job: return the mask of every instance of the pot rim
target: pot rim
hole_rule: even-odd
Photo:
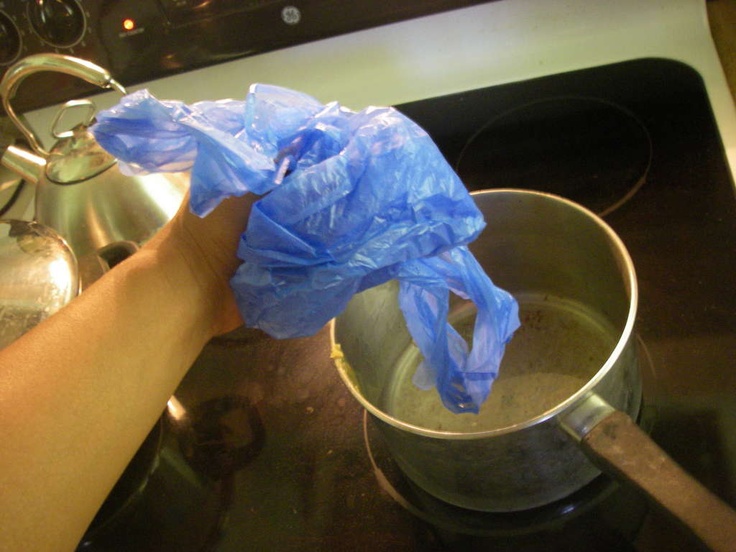
[[[623,261],[621,268],[627,284],[629,295],[629,309],[624,327],[612,352],[596,373],[576,392],[549,410],[523,422],[496,429],[473,432],[459,432],[434,430],[405,422],[390,415],[374,405],[361,394],[356,383],[350,376],[352,370],[340,347],[336,337],[336,317],[329,321],[331,350],[331,355],[341,378],[352,394],[368,412],[380,420],[398,429],[431,438],[447,440],[469,440],[495,437],[520,431],[558,417],[591,394],[594,387],[604,378],[621,356],[631,340],[633,336],[638,304],[638,286],[634,264],[623,241],[603,219],[590,210],[575,202],[555,194],[532,190],[509,188],[498,188],[471,192],[471,196],[511,194],[544,197],[563,203],[585,215],[601,228]]]

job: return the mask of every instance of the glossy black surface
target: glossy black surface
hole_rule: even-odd
[[[698,549],[664,514],[643,510],[640,496],[603,478],[566,501],[535,512],[493,517],[449,509],[412,491],[396,472],[369,423],[364,429],[363,411],[344,387],[331,363],[327,330],[310,339],[275,341],[258,332],[242,330],[210,343],[176,393],[177,406],[168,412],[162,460],[128,514],[135,520],[119,524],[113,535],[88,543],[88,550],[424,550],[566,550],[607,551],[630,550],[678,552]],[[734,189],[702,82],[694,71],[678,63],[661,60],[640,60],[398,106],[430,132],[451,163],[456,164],[469,140],[491,120],[538,101],[585,106],[573,125],[523,117],[522,139],[529,139],[535,156],[506,141],[502,164],[492,155],[484,185],[492,188],[527,183],[529,188],[546,189],[548,171],[559,174],[558,163],[566,156],[575,161],[574,189],[559,188],[565,179],[554,179],[555,190],[583,202],[598,201],[607,194],[580,195],[581,181],[596,187],[611,166],[628,180],[632,193],[605,217],[628,246],[638,273],[640,302],[637,331],[646,361],[645,404],[652,437],[698,479],[732,506],[736,506],[736,299],[732,289],[736,267],[736,205]],[[579,150],[588,159],[579,159],[561,143],[575,145],[580,136],[565,136],[565,132],[584,133],[588,143],[600,132],[610,132],[611,106],[625,117],[612,128],[635,130],[601,138],[602,149],[589,145]],[[555,110],[543,109],[544,117],[555,116]],[[603,108],[603,120],[591,106]],[[600,161],[601,171],[590,170]]]
[[[0,77],[9,64],[30,54],[54,52],[81,57],[108,69],[116,80],[127,86],[217,63],[390,23],[488,1],[481,0],[374,0],[367,2],[359,0],[177,0],[13,0],[0,3]],[[20,88],[12,106],[20,112],[73,99],[98,91],[88,83],[58,73],[30,76],[29,83]]]

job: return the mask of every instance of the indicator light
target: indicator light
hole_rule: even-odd
[[[136,27],[136,23],[134,19],[130,18],[125,18],[122,23],[122,26],[125,31],[133,31]]]

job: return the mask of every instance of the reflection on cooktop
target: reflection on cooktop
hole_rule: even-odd
[[[197,552],[210,549],[218,539],[232,498],[232,477],[212,478],[194,469],[180,452],[181,428],[177,421],[165,413],[161,420],[160,447],[152,451],[144,445],[119,482],[117,490],[112,493],[78,547],[78,552]],[[144,481],[139,477],[147,462],[152,462]],[[112,507],[120,502],[115,500],[115,496],[126,497],[122,507]],[[138,463],[142,466],[131,471],[131,467]],[[134,490],[131,486],[136,484],[142,485]],[[130,494],[122,495],[126,489]]]

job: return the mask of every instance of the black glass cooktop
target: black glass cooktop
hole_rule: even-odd
[[[503,515],[479,514],[446,507],[412,488],[395,469],[371,423],[339,379],[329,357],[329,338],[325,329],[313,338],[277,342],[256,331],[240,330],[209,344],[178,390],[163,418],[158,454],[138,478],[133,499],[120,501],[88,535],[84,550],[211,550],[226,551],[403,550],[689,551],[697,548],[667,517],[646,506],[637,493],[602,476],[577,494],[541,510]],[[601,214],[622,238],[633,257],[641,289],[637,333],[646,363],[643,425],[663,448],[700,481],[732,506],[736,506],[736,299],[732,289],[736,267],[736,204],[734,188],[701,78],[687,66],[667,60],[643,59],[397,106],[427,130],[470,188],[522,187],[553,192],[571,198]]]

